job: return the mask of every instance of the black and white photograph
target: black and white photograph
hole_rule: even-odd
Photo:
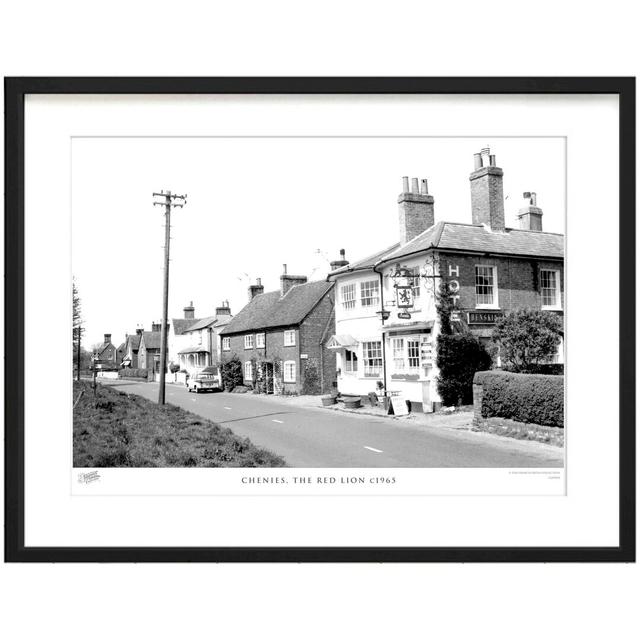
[[[480,80],[240,79],[15,81],[9,84],[23,109],[9,109],[8,127],[20,133],[7,149],[17,149],[9,174],[10,235],[8,335],[16,336],[6,361],[26,375],[7,375],[9,405],[8,462],[18,510],[11,533],[19,557],[104,558],[127,560],[352,561],[546,560],[583,557],[619,559],[629,552],[629,433],[630,329],[624,322],[632,303],[627,283],[634,254],[630,225],[628,124],[615,91],[626,98],[624,81],[484,78]],[[58,366],[37,385],[34,366],[44,360]],[[608,303],[609,315],[594,316],[595,292]]]
[[[224,467],[365,468],[518,468],[561,469],[564,465],[566,141],[563,137],[379,137],[375,136],[79,137],[71,141],[73,324],[73,467],[206,467],[219,474]]]

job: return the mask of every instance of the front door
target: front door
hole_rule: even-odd
[[[274,394],[274,386],[273,363],[264,362],[263,365],[263,370],[262,372],[264,380],[265,386],[265,393],[270,394]]]

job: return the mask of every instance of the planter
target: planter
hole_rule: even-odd
[[[344,403],[344,407],[347,409],[354,409],[361,408],[361,398],[345,398]]]
[[[322,406],[328,406],[335,405],[337,401],[336,397],[332,396],[326,396],[328,397],[323,397],[321,398],[322,404]]]

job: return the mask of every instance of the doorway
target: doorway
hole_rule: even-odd
[[[274,370],[273,363],[268,362],[264,362],[262,365],[262,378],[264,386],[264,392],[268,394],[274,394]]]

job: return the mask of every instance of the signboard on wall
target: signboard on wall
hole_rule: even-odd
[[[468,324],[495,324],[505,316],[501,311],[469,311],[468,314]]]

